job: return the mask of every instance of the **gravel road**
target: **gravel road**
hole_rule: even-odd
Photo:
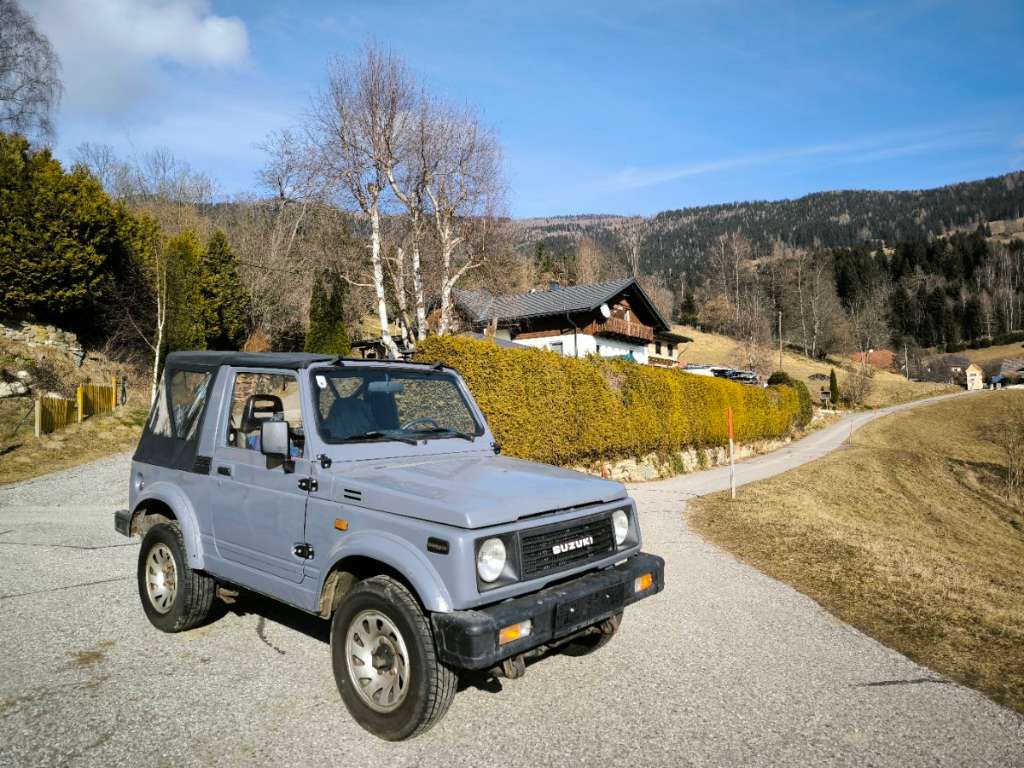
[[[445,721],[422,738],[396,745],[378,741],[353,724],[339,699],[330,670],[326,623],[252,596],[211,625],[172,637],[150,628],[138,604],[134,575],[138,546],[112,531],[112,511],[125,505],[129,460],[123,455],[0,490],[0,766],[71,765],[342,765],[674,765],[1024,766],[1024,718],[907,660],[825,613],[812,601],[724,554],[688,530],[681,513],[688,497],[726,486],[723,469],[636,486],[647,550],[666,557],[665,592],[628,610],[620,633],[611,644],[586,660],[555,655],[535,663],[521,681],[466,679]],[[850,433],[848,419],[774,454],[739,465],[740,482],[779,472],[833,449]]]

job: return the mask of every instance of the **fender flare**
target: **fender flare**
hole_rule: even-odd
[[[140,510],[148,500],[159,501],[168,506],[175,514],[185,542],[188,563],[191,568],[200,570],[204,569],[204,557],[198,520],[193,506],[185,493],[175,484],[165,481],[158,481],[146,487],[140,494],[132,511],[132,516],[129,522],[129,530]]]
[[[439,574],[426,556],[406,540],[393,534],[378,530],[367,530],[351,534],[332,550],[318,587],[318,595],[322,595],[327,578],[341,560],[352,557],[363,557],[378,561],[402,575],[409,583],[425,608],[432,612],[449,612],[453,610],[451,596]]]

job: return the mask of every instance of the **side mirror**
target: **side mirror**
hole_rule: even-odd
[[[260,449],[262,454],[266,456],[268,470],[282,465],[286,473],[294,471],[294,463],[290,457],[290,449],[289,426],[286,421],[265,421],[261,424],[260,439]]]

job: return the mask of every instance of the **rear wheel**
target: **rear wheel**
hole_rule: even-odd
[[[146,616],[153,625],[162,631],[172,633],[190,629],[204,622],[210,614],[217,586],[212,578],[194,570],[187,563],[186,550],[182,534],[176,521],[156,525],[150,528],[143,539],[140,550],[137,573],[139,594]]]
[[[437,660],[432,633],[427,618],[407,588],[392,577],[378,576],[361,582],[348,593],[333,617],[331,631],[331,649],[334,674],[342,699],[353,718],[365,729],[383,739],[396,741],[416,736],[426,731],[446,713],[456,690],[457,674]]]

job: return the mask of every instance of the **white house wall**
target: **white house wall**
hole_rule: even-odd
[[[636,362],[644,364],[648,363],[648,351],[645,345],[631,343],[606,337],[597,337],[580,333],[538,338],[526,338],[518,337],[513,340],[518,344],[544,349],[557,349],[557,345],[561,343],[562,355],[570,357],[584,357],[593,353],[605,358],[621,357],[631,353]]]

